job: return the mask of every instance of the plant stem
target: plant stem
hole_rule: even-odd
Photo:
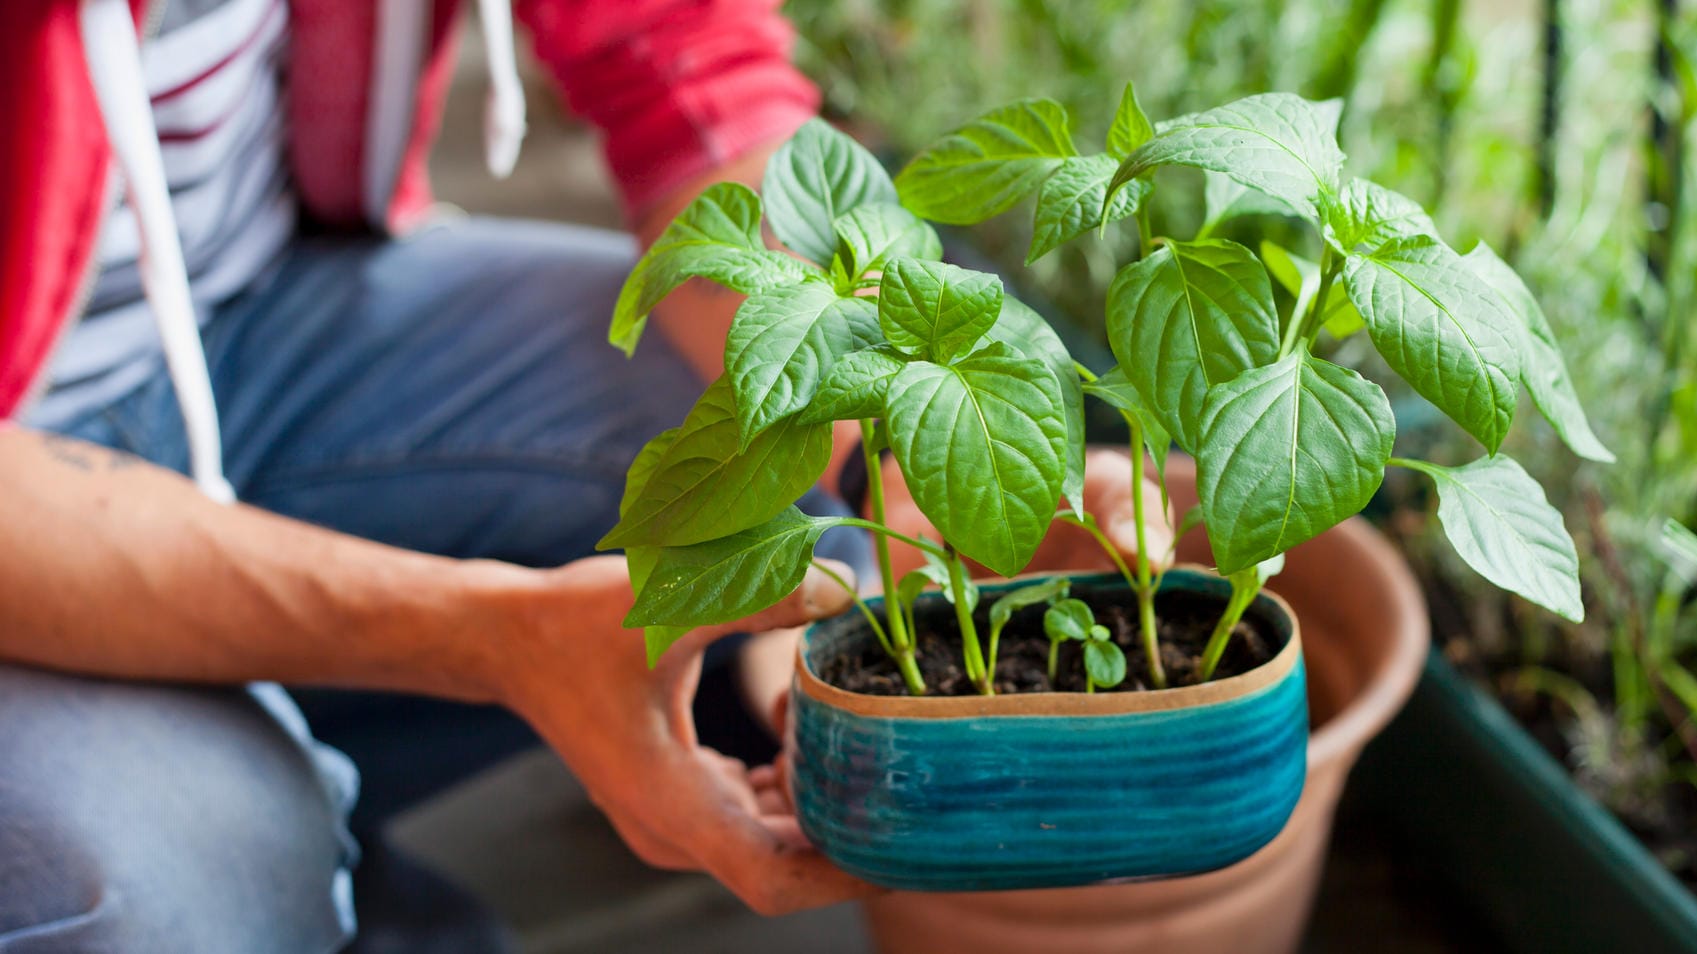
[[[876,615],[864,601],[854,587],[828,566],[818,560],[813,560],[811,565],[825,574],[847,592],[870,625],[884,650],[894,658],[895,653],[884,627]]]
[[[994,689],[984,658],[971,612],[968,608],[965,584],[965,574],[960,559],[952,546],[945,543],[951,595],[962,638],[964,658],[968,675],[983,695],[994,695]]]
[[[1135,215],[1139,232],[1139,246],[1138,255],[1139,259],[1146,257],[1152,249],[1153,241],[1152,229],[1147,205],[1141,202]]]
[[[1048,656],[1047,674],[1052,686],[1057,674],[1058,662],[1058,650],[1060,645],[1060,641],[1055,639],[1051,639],[1051,647]]]
[[[1320,260],[1321,278],[1319,287],[1306,315],[1300,316],[1293,314],[1285,329],[1278,357],[1282,358],[1293,352],[1299,343],[1305,341],[1318,332],[1324,315],[1325,305],[1337,276],[1338,268],[1334,263],[1331,246],[1327,244],[1323,247]]]
[[[1118,550],[1095,523],[1081,515],[1077,524],[1088,531],[1110,557],[1138,598],[1141,636],[1144,649],[1149,662],[1151,681],[1156,688],[1166,688],[1167,682],[1159,651],[1153,599],[1161,578],[1153,574],[1148,552],[1145,523],[1145,507],[1142,490],[1145,475],[1144,434],[1140,423],[1134,414],[1121,411],[1130,431],[1130,450],[1133,466],[1134,519],[1136,523],[1137,569],[1135,574],[1127,565]],[[1097,376],[1087,368],[1075,362],[1075,370],[1086,383],[1097,380]],[[1055,665],[1051,653],[1050,678],[1054,678]]]
[[[880,536],[896,540],[945,559],[949,557],[949,551],[943,547],[931,543],[925,540],[913,537],[894,530],[878,522],[852,517],[829,518],[832,526],[856,527],[870,531]]]
[[[1092,517],[1088,520],[1081,519],[1075,523],[1092,536],[1114,563],[1131,588],[1135,591],[1138,589],[1138,581],[1135,573],[1125,562],[1114,545],[1106,536]]]
[[[1135,523],[1137,576],[1134,588],[1138,597],[1141,635],[1152,684],[1158,689],[1166,688],[1167,681],[1160,657],[1154,611],[1155,584],[1152,580],[1151,566],[1146,535],[1143,487],[1145,476],[1145,457],[1141,424],[1129,413],[1126,417],[1131,429],[1130,449],[1133,469],[1132,481],[1133,515]]]
[[[914,659],[916,638],[908,626],[905,614],[897,603],[897,591],[886,533],[874,533],[874,541],[885,597],[886,616],[890,631],[885,647],[897,665],[910,692],[915,695],[924,695],[925,686]],[[884,489],[879,455],[873,449],[874,427],[872,420],[863,419],[859,421],[862,438],[862,451],[866,465],[868,497],[874,519],[879,526],[886,522]]]
[[[1198,681],[1206,682],[1211,679],[1233,630],[1260,590],[1261,584],[1257,568],[1253,566],[1230,576],[1232,591],[1226,610],[1218,622],[1205,648]]]

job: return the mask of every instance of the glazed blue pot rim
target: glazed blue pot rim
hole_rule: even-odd
[[[1226,703],[1262,692],[1288,678],[1301,667],[1302,656],[1299,624],[1289,605],[1275,593],[1263,589],[1250,609],[1289,634],[1284,646],[1269,661],[1248,672],[1198,685],[1146,691],[1093,693],[1057,692],[1007,694],[992,696],[880,696],[851,692],[828,684],[812,670],[807,653],[817,630],[834,622],[826,619],[807,627],[798,647],[795,666],[795,690],[825,705],[864,716],[916,718],[968,718],[990,716],[1078,716],[1170,711]],[[1040,579],[1066,577],[1081,585],[1128,589],[1123,576],[1109,573],[1036,573],[982,585],[987,595]],[[1212,581],[1209,585],[1230,584],[1206,567],[1181,563],[1168,570],[1162,584]],[[941,594],[928,590],[925,597],[941,601]],[[875,608],[883,602],[880,596],[866,601]]]

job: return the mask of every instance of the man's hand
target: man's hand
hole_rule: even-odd
[[[698,631],[674,647],[657,670],[648,670],[642,636],[620,625],[632,601],[623,558],[595,557],[549,571],[489,561],[455,561],[360,540],[246,507],[213,504],[179,475],[91,444],[0,425],[0,613],[0,660],[95,676],[219,684],[272,680],[290,684],[388,689],[467,701],[505,704],[532,723],[579,775],[593,797],[640,855],[661,866],[708,870],[759,911],[773,913],[840,900],[872,891],[809,850],[777,794],[773,772],[747,769],[698,745],[689,711],[704,645],[722,634],[795,625],[845,610],[848,595],[816,570],[784,603],[749,620]]]
[[[641,632],[623,630],[621,620],[632,604],[624,559],[596,556],[544,574],[539,591],[517,595],[511,619],[532,631],[514,641],[526,649],[512,656],[503,700],[536,728],[568,764],[629,846],[646,862],[665,869],[707,871],[755,910],[768,916],[869,895],[877,890],[834,867],[806,843],[770,769],[754,769],[699,745],[690,709],[706,644],[726,634],[792,627],[848,609],[848,594],[815,569],[786,601],[748,620],[696,630],[668,651],[656,669],[647,668]],[[833,564],[835,570],[852,580],[852,570]]]

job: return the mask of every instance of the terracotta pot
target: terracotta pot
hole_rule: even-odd
[[[797,655],[786,736],[792,799],[808,839],[839,867],[877,885],[920,891],[967,891],[1088,885],[1217,870],[1251,856],[1283,830],[1304,786],[1308,717],[1300,637],[1290,610],[1276,596],[1261,594],[1245,614],[1268,635],[1275,656],[1251,671],[1199,685],[1144,692],[1044,693],[954,697],[868,696],[834,688],[816,675],[830,659],[875,651],[874,636],[860,614],[846,614],[809,627]],[[1160,590],[1225,605],[1231,584],[1203,567],[1187,566],[1166,573]],[[1117,574],[1069,574],[1072,596],[1097,605],[1132,603],[1130,588]],[[924,595],[914,606],[917,619],[953,616],[953,609],[938,592]],[[985,607],[1022,582],[984,584],[980,604]]]
[[[1396,551],[1363,520],[1354,519],[1291,551],[1285,571],[1270,586],[1291,604],[1301,624],[1312,723],[1306,785],[1294,814],[1274,841],[1237,865],[1202,875],[1144,883],[1041,891],[944,894],[894,893],[866,904],[874,941],[885,954],[1023,954],[1054,951],[1069,954],[1131,954],[1135,952],[1219,952],[1223,954],[1283,954],[1297,949],[1316,893],[1339,793],[1362,748],[1400,709],[1417,680],[1429,640],[1426,610],[1414,579]],[[1177,513],[1195,503],[1191,463],[1174,459],[1167,470]],[[1181,544],[1180,559],[1208,562],[1205,539],[1197,532]]]

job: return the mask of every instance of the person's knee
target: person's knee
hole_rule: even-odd
[[[345,853],[337,814],[304,751],[243,691],[189,691],[85,681],[0,667],[0,724],[8,725],[0,750],[0,909],[0,954],[42,951],[333,951],[347,938]]]
[[[96,861],[45,812],[28,812],[0,797],[0,952],[7,954],[69,949],[72,938],[85,938],[110,916],[111,899]]]

